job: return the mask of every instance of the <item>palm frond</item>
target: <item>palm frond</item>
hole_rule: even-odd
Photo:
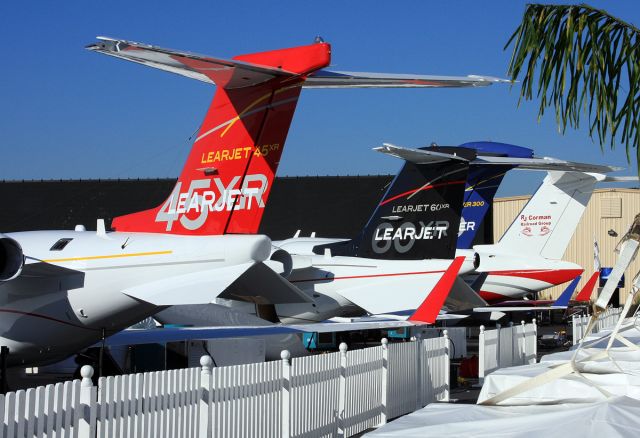
[[[508,75],[515,81],[522,74],[519,104],[524,100],[533,100],[534,91],[540,101],[538,119],[542,117],[547,107],[554,106],[559,130],[564,133],[567,127],[578,128],[583,114],[587,116],[590,136],[598,138],[601,148],[608,143],[613,150],[617,138],[625,145],[628,161],[631,156],[631,149],[636,148],[636,161],[640,161],[640,29],[601,10],[585,5],[550,5],[528,4],[522,21],[505,46],[505,50],[513,43],[513,53],[509,64]]]

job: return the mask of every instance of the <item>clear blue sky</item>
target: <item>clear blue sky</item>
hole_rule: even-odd
[[[333,68],[347,70],[454,75],[480,74],[504,77],[510,54],[502,48],[519,22],[526,2],[513,0],[487,2],[467,1],[446,2],[424,1],[349,2],[119,1],[104,2],[50,1],[0,2],[0,36],[3,59],[0,75],[0,179],[177,177],[190,147],[189,137],[198,127],[214,91],[212,86],[83,50],[98,34],[223,57],[310,43],[319,34],[333,45]],[[445,146],[476,140],[500,141],[534,148],[538,155],[627,166],[623,148],[603,155],[584,130],[557,134],[553,112],[537,123],[537,102],[526,102],[517,109],[518,89],[496,85],[480,89],[442,90],[305,90],[295,115],[278,175],[315,175],[395,173],[401,163],[370,151],[384,141],[406,146],[421,146],[434,141]],[[519,173],[509,176],[499,194],[508,195],[532,192],[542,175]],[[640,20],[640,8],[635,0],[608,3],[600,1],[590,3],[637,24]]]

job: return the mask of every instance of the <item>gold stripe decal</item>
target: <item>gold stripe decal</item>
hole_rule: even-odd
[[[93,260],[110,259],[122,258],[133,257],[150,256],[157,255],[166,255],[171,254],[174,251],[168,250],[166,251],[149,252],[139,253],[119,254],[82,257],[43,260],[43,262],[50,263],[62,262],[81,261]]]

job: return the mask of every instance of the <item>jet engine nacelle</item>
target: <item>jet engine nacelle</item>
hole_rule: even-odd
[[[8,281],[14,279],[19,276],[23,268],[25,259],[21,245],[15,240],[0,233],[0,281]]]
[[[278,272],[282,277],[287,278],[291,273],[293,269],[293,262],[292,257],[288,252],[284,250],[279,248],[273,247],[269,260],[276,262],[282,265],[282,269],[278,269]]]
[[[472,249],[457,249],[455,255],[457,257],[464,256],[465,260],[461,268],[461,272],[471,272],[477,269],[480,265],[480,254]]]

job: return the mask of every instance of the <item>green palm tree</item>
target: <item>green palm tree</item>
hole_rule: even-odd
[[[538,119],[542,117],[547,107],[554,106],[559,130],[564,133],[567,127],[578,128],[581,116],[587,116],[590,136],[599,140],[602,149],[606,143],[613,149],[617,140],[626,146],[627,158],[630,162],[631,150],[635,148],[636,160],[640,162],[639,134],[640,120],[640,29],[601,10],[585,5],[550,5],[530,4],[526,6],[522,21],[505,46],[505,50],[513,43],[513,52],[507,73],[516,81],[522,73],[519,105],[522,99],[531,100],[534,92],[540,100]]]

